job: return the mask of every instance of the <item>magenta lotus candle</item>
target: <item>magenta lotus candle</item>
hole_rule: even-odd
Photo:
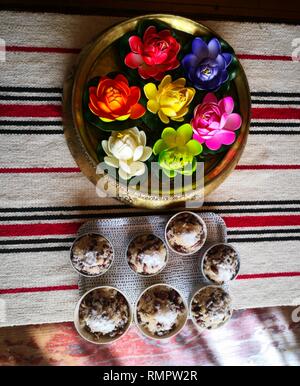
[[[228,96],[218,101],[217,97],[212,93],[208,93],[204,98],[202,103],[197,106],[194,111],[194,117],[191,122],[194,131],[193,138],[202,144],[204,144],[211,150],[216,151],[220,149],[222,145],[229,145],[233,144],[236,138],[236,133],[234,132],[241,127],[242,119],[240,115],[236,113],[233,113],[234,107],[234,102],[232,97]]]

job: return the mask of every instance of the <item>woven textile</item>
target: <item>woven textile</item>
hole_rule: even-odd
[[[81,48],[104,29],[124,19],[119,18],[47,14],[31,14],[0,12],[0,38],[6,42],[6,61],[0,61],[0,254],[1,261],[0,280],[0,325],[10,325],[67,321],[72,320],[72,313],[79,294],[76,274],[69,265],[69,248],[77,230],[84,220],[109,215],[118,207],[122,213],[137,211],[126,207],[112,199],[101,199],[96,196],[94,188],[80,172],[70,154],[64,138],[61,119],[61,92],[63,81],[70,71]],[[242,265],[240,276],[232,286],[233,293],[238,293],[237,308],[262,307],[300,303],[300,255],[299,250],[300,212],[300,163],[299,146],[300,124],[300,62],[291,60],[296,39],[300,37],[300,26],[206,21],[202,22],[216,31],[235,48],[248,77],[252,95],[252,123],[247,147],[238,167],[219,189],[206,199],[204,210],[220,214],[227,224],[229,241],[235,244],[241,253]]]

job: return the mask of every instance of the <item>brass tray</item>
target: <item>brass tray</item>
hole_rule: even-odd
[[[174,206],[178,206],[188,200],[194,200],[196,195],[195,186],[187,187],[184,195],[174,193],[172,197],[165,197],[158,194],[150,196],[142,192],[123,186],[106,174],[96,174],[96,168],[98,161],[96,151],[100,135],[99,131],[84,120],[82,106],[84,88],[88,81],[96,76],[101,76],[107,73],[118,70],[114,59],[116,52],[115,42],[126,33],[135,29],[138,22],[145,20],[159,20],[167,24],[174,29],[196,35],[211,35],[221,37],[205,26],[186,18],[172,15],[156,14],[152,15],[142,16],[127,20],[108,29],[83,49],[79,55],[76,65],[64,84],[63,97],[63,112],[64,132],[70,151],[81,170],[92,183],[96,184],[102,178],[101,184],[111,187],[117,186],[121,194],[119,199],[134,206],[150,208],[160,208]],[[227,152],[216,155],[213,160],[205,165],[204,182],[204,192],[200,192],[205,197],[215,190],[229,175],[237,164],[245,147],[249,130],[251,101],[249,88],[246,76],[240,63],[238,61],[238,70],[236,78],[232,82],[231,93],[239,105],[243,123],[236,141]]]

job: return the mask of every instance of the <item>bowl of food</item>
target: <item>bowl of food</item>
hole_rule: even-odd
[[[126,254],[126,259],[129,266],[136,274],[147,277],[156,275],[161,272],[167,264],[168,258],[168,251],[166,246],[163,240],[159,237],[151,233],[141,234],[134,237],[130,242],[127,249]]]
[[[190,314],[193,322],[199,331],[210,330],[221,327],[229,321],[233,313],[231,296],[220,286],[211,285],[200,288],[192,297],[190,304]]]
[[[86,233],[88,234],[81,235],[76,238],[71,247],[70,254],[70,261],[73,268],[81,275],[88,277],[95,277],[100,276],[107,272],[114,260],[114,252],[113,247],[109,240],[101,234],[91,233]]]
[[[156,14],[136,17],[118,24],[103,32],[81,52],[78,58],[76,69],[66,80],[64,87],[64,132],[71,152],[82,171],[93,183],[107,194],[132,205],[150,208],[158,208],[176,205],[208,195],[220,185],[236,166],[246,145],[250,121],[250,94],[246,76],[233,48],[220,36],[209,28],[192,20],[180,16]],[[158,165],[166,180],[162,179],[160,173],[153,172],[153,164]],[[176,181],[184,176],[184,185],[178,186]]]
[[[188,317],[188,307],[182,295],[172,286],[165,284],[155,284],[142,292],[136,303],[134,314],[135,322],[140,331],[146,336],[150,338],[159,340],[169,338],[179,333],[185,325]]]
[[[165,229],[165,237],[168,247],[174,252],[183,256],[189,255],[193,254],[197,252],[202,248],[205,243],[207,236],[207,228],[205,223],[203,219],[198,214],[187,211],[183,211],[185,212],[180,212],[171,217],[167,223]]]
[[[113,287],[107,286],[101,286],[92,289],[83,295],[77,304],[74,313],[74,322],[76,329],[80,336],[89,342],[96,344],[106,344],[114,342],[122,337],[128,330],[132,321],[132,310],[129,302],[124,294],[119,290]]]
[[[201,264],[201,268],[203,276],[209,281],[213,283],[218,285],[222,285],[231,281],[235,280],[240,270],[240,256],[238,252],[235,247],[230,244],[224,243],[220,243],[212,246],[206,251],[203,257]]]

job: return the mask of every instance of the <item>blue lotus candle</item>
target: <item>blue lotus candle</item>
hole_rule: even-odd
[[[232,60],[233,55],[229,53],[222,53],[221,45],[218,39],[216,38],[211,39],[208,44],[200,37],[196,37],[192,43],[192,53],[187,54],[182,61],[183,68],[187,76],[192,83],[194,87],[200,90],[216,90],[229,79],[228,68]]]

